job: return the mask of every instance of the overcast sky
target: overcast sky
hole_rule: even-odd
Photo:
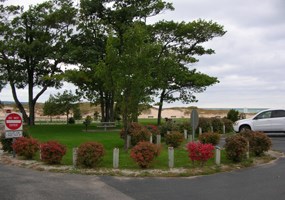
[[[203,94],[196,94],[199,102],[189,105],[184,105],[180,103],[174,103],[165,107],[178,106],[197,106],[203,108],[235,108],[239,107],[256,108],[270,108],[281,107],[285,108],[285,72],[284,68],[285,62],[285,0],[180,0],[174,0],[173,3],[175,10],[166,12],[150,20],[154,20],[160,19],[189,22],[199,18],[216,22],[222,25],[227,32],[223,37],[215,38],[206,44],[206,46],[215,50],[216,54],[212,55],[199,57],[199,62],[192,66],[202,72],[219,78],[220,83],[210,87]],[[65,89],[72,89],[71,85],[67,84],[62,90],[55,91],[53,88],[49,90],[38,100],[43,103],[49,96],[55,92],[61,92]],[[9,88],[4,88],[1,93],[0,100],[12,100],[11,93]],[[22,91],[20,101],[27,101],[27,91]],[[42,2],[42,0],[30,0],[29,3]],[[14,2],[18,3],[20,0],[7,0],[11,3]]]

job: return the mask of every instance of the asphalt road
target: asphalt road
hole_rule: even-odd
[[[105,199],[111,200],[120,199],[140,199],[144,200],[149,199],[155,200],[182,199],[209,200],[207,199],[222,200],[285,200],[285,158],[281,158],[275,163],[261,166],[224,173],[205,176],[186,178],[129,178],[101,176],[91,176],[42,172],[4,165],[0,165],[0,200],[41,200],[45,199],[64,200],[71,200],[79,199],[83,200],[94,199],[98,200]],[[274,137],[272,139],[274,144],[273,149],[285,152],[285,137]]]

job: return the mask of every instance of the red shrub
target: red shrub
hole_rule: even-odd
[[[147,168],[154,159],[156,157],[159,155],[159,150],[157,146],[148,142],[139,142],[136,146],[131,149],[131,153],[130,155],[133,160],[142,168]]]
[[[39,149],[39,143],[36,139],[32,138],[21,137],[16,139],[12,146],[15,151],[17,155],[22,156],[26,159],[32,159],[36,153]]]
[[[211,158],[214,156],[214,151],[213,153],[214,147],[212,144],[203,144],[199,142],[191,142],[187,144],[187,149],[189,154],[189,158],[193,161],[192,162],[196,161],[200,162],[202,166]]]
[[[49,142],[43,143],[40,145],[41,153],[41,159],[45,162],[49,164],[58,164],[61,162],[62,158],[66,153],[66,148],[65,146],[61,144],[56,141],[47,141]]]
[[[132,146],[134,146],[138,144],[139,142],[144,141],[148,141],[150,140],[151,132],[144,126],[138,123],[134,123],[136,122],[132,123],[131,123],[129,128],[128,131],[128,135],[132,136],[131,137],[131,142]],[[125,131],[123,128],[120,133],[121,138],[124,138]]]
[[[95,167],[101,162],[103,157],[105,153],[104,146],[101,144],[97,142],[87,142],[80,145],[77,152],[77,165],[90,168]]]

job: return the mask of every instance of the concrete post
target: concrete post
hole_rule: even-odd
[[[188,130],[184,129],[184,138],[187,139],[187,131]]]
[[[172,147],[168,147],[168,162],[169,168],[173,168],[174,166],[174,148]]]
[[[211,131],[211,132],[215,132],[213,130],[213,126],[210,127]]]
[[[161,144],[161,135],[157,135],[156,138],[156,144],[159,145]]]
[[[215,149],[215,161],[216,165],[220,165],[221,163],[221,150],[219,146],[216,146]]]
[[[225,124],[224,126],[223,124],[223,134],[226,134]]]
[[[199,135],[203,134],[202,133],[202,129],[203,128],[199,127]]]
[[[150,143],[153,143],[153,135],[151,133],[150,139]]]
[[[113,153],[113,168],[117,169],[119,166],[119,148],[114,148]]]
[[[75,168],[77,165],[77,152],[78,148],[73,148],[73,167]]]
[[[127,135],[127,149],[129,149],[131,145],[131,136],[129,135]]]

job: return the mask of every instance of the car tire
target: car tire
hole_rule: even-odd
[[[239,128],[239,132],[242,132],[251,131],[251,127],[248,125],[243,125]]]

